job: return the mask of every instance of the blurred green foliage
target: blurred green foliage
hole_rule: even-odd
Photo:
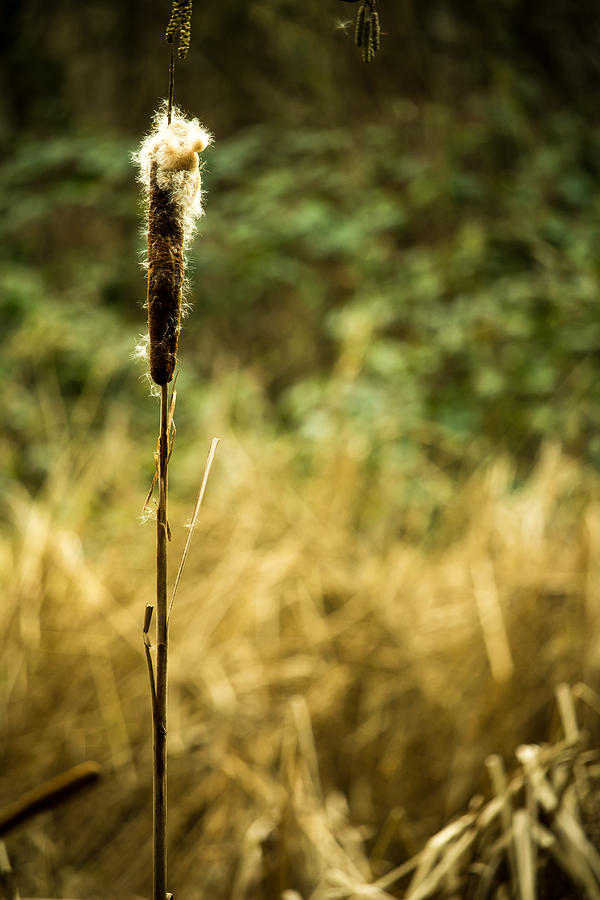
[[[544,437],[561,440],[574,452],[600,461],[598,386],[597,379],[600,324],[597,312],[598,270],[600,143],[597,131],[563,112],[534,124],[512,100],[496,96],[472,105],[468,119],[457,120],[453,110],[436,106],[419,113],[400,105],[394,122],[363,127],[356,136],[338,130],[281,135],[256,131],[215,151],[209,184],[222,201],[213,205],[207,236],[196,247],[196,264],[208,296],[205,312],[221,338],[248,362],[261,366],[266,387],[286,421],[307,432],[340,428],[340,420],[350,421],[374,441],[398,441],[430,424],[466,439],[483,434],[495,448],[528,455]]]
[[[193,313],[184,326],[180,359],[206,384],[217,365],[242,367],[262,387],[265,415],[276,427],[295,429],[310,441],[347,428],[367,440],[374,455],[425,445],[434,456],[443,447],[459,460],[474,439],[493,450],[508,450],[526,464],[543,438],[557,439],[582,458],[600,463],[599,345],[600,135],[580,117],[561,110],[534,117],[515,92],[500,90],[472,99],[460,115],[443,104],[394,103],[384,122],[349,129],[251,127],[217,143],[205,156],[206,217],[191,254]],[[117,138],[83,133],[42,141],[22,139],[0,176],[0,365],[4,376],[3,431],[12,438],[5,470],[35,481],[40,464],[34,436],[39,418],[39,386],[52,385],[68,401],[85,395],[122,396],[136,405],[146,390],[130,357],[143,323],[144,276],[137,263],[143,245],[129,143]],[[104,400],[97,402],[95,415],[102,421]]]

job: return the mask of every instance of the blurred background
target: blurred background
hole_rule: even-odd
[[[206,214],[190,253],[192,310],[180,340],[176,443],[170,470],[173,572],[183,546],[211,437],[222,438],[172,622],[170,708],[170,889],[190,898],[345,898],[405,861],[477,794],[490,794],[484,764],[488,753],[502,753],[510,770],[519,744],[558,739],[553,687],[561,681],[599,688],[600,420],[598,278],[600,271],[600,14],[594,0],[550,0],[536,7],[518,0],[380,0],[382,49],[368,66],[352,42],[357,4],[332,0],[254,0],[207,4],[194,3],[190,59],[176,64],[175,100],[216,135],[203,169]],[[140,515],[154,470],[158,407],[134,350],[144,329],[143,214],[131,156],[167,90],[169,3],[3,0],[0,72],[0,428],[1,728],[0,802],[5,805],[56,772],[91,758],[103,765],[103,780],[86,794],[21,826],[5,839],[23,894],[40,897],[148,897],[151,889],[151,760],[149,700],[141,634],[144,605],[152,600],[154,530]],[[405,883],[392,880],[383,896],[403,896]]]

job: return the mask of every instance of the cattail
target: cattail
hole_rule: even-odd
[[[184,266],[183,250],[184,240],[183,228],[176,203],[169,188],[160,188],[158,181],[158,165],[154,160],[151,165],[148,230],[148,291],[147,295],[150,367],[151,378],[159,385],[167,384],[172,378],[176,360],[181,318]]]
[[[196,219],[202,214],[200,169],[198,154],[213,140],[196,119],[188,120],[177,110],[173,110],[170,125],[164,108],[156,115],[153,129],[143,142],[135,158],[140,168],[139,179],[145,189],[148,205],[147,305],[148,318],[150,374],[155,384],[164,385],[171,381],[176,364],[185,282],[185,249],[195,230]]]

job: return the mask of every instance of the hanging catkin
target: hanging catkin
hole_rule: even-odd
[[[370,63],[381,46],[381,30],[378,12],[375,8],[375,4],[376,0],[363,0],[358,10],[355,26],[355,34],[354,38],[356,46],[361,48],[362,56],[365,63]]]
[[[145,139],[135,157],[140,167],[139,179],[145,189],[148,205],[148,245],[147,266],[148,272],[147,295],[150,373],[156,384],[163,385],[171,381],[176,363],[185,283],[185,249],[195,230],[196,219],[202,214],[201,178],[198,154],[210,143],[211,137],[202,127],[196,119],[188,120],[177,110],[173,111],[170,125],[164,108],[156,115],[152,131]]]
[[[173,0],[171,16],[165,34],[165,38],[169,43],[173,43],[176,34],[179,33],[178,48],[178,55],[180,59],[185,59],[188,53],[190,44],[191,32],[192,0]]]

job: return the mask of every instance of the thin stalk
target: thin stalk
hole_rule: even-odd
[[[154,900],[166,900],[167,862],[167,842],[166,838],[167,812],[167,668],[168,636],[167,613],[167,553],[168,531],[167,506],[168,486],[167,478],[169,449],[168,432],[168,385],[161,385],[159,453],[159,500],[157,522],[156,595],[156,702],[153,714],[153,839],[154,877],[153,894]]]
[[[168,125],[171,124],[173,104],[174,88],[174,72],[175,66],[174,45],[171,49],[169,69],[169,81],[168,104],[168,110],[167,114],[168,118]]]

